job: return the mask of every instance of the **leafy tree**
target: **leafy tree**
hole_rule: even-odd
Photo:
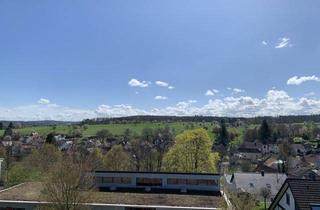
[[[59,151],[54,145],[50,144],[45,144],[39,149],[34,149],[31,154],[27,159],[31,166],[38,169],[42,172],[45,173],[51,168],[52,168],[55,163],[62,160],[62,152]]]
[[[6,184],[7,187],[19,184],[25,182],[29,181],[33,181],[37,180],[38,181],[41,177],[39,171],[29,167],[28,163],[24,162],[18,162],[12,165],[8,171],[8,178]]]
[[[3,137],[4,136],[13,136],[14,132],[14,126],[12,122],[11,121],[6,129],[5,129]]]
[[[144,142],[145,141],[152,143],[154,138],[154,136],[153,129],[151,128],[144,128],[141,133],[141,138]]]
[[[14,129],[15,128],[13,123],[11,121],[8,126],[8,128]]]
[[[221,120],[220,125],[220,127],[217,139],[219,141],[216,143],[224,145],[225,146],[227,146],[229,142],[229,137],[228,133],[224,120]]]
[[[165,156],[164,161],[164,169],[168,171],[183,172],[216,172],[217,170],[216,165],[219,159],[218,153],[212,153],[211,148],[212,146],[207,133],[204,129],[197,129],[185,131],[181,134],[176,137],[176,142]]]
[[[55,144],[56,143],[55,134],[51,132],[51,133],[48,134],[46,138],[46,143],[51,144]]]
[[[72,134],[73,137],[80,138],[82,137],[82,132],[80,128],[76,128],[74,129],[73,129],[71,134]]]
[[[271,135],[271,130],[266,120],[264,119],[262,122],[262,123],[259,130],[259,134],[260,140],[263,144],[267,144],[269,142]]]
[[[103,166],[104,156],[101,151],[100,149],[96,148],[93,152],[88,155],[83,155],[83,158],[87,159],[88,163],[89,161],[90,163],[89,167],[90,166],[89,170],[94,171],[98,169],[101,169]]]
[[[96,134],[97,138],[103,139],[107,139],[112,138],[113,135],[112,134],[108,129],[102,129],[98,131],[97,132]]]
[[[245,130],[244,137],[243,136],[244,140],[244,141],[248,142],[252,142],[256,140],[257,139],[259,139],[257,130],[256,128],[252,129],[249,128]]]
[[[3,130],[4,128],[4,126],[2,122],[0,122],[0,130]]]
[[[132,135],[132,131],[128,128],[127,129],[126,128],[124,132],[123,136],[124,134],[124,139],[125,141],[129,141],[131,139]]]
[[[130,160],[128,154],[126,153],[121,145],[116,145],[112,147],[112,148],[106,155],[104,158],[104,164],[105,169],[115,171],[125,171],[130,169]]]

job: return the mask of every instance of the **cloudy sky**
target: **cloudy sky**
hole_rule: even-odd
[[[297,1],[283,0],[244,0],[240,1],[218,0],[163,0],[159,1],[139,0],[79,0],[75,1],[55,0],[30,0],[26,1],[10,0],[1,0],[0,5],[0,120],[80,120],[86,118],[122,116],[142,114],[173,115],[256,116],[264,115],[313,114],[320,113],[320,0]]]

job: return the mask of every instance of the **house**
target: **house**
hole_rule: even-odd
[[[268,210],[320,210],[320,180],[302,179],[287,179],[273,200]]]
[[[97,171],[95,172],[97,191],[90,192],[89,200],[84,204],[93,210],[198,210],[212,210],[219,209],[223,198],[220,193],[219,174],[183,173],[125,172]],[[43,186],[40,182],[25,183],[0,191],[0,209],[9,209],[32,210],[42,205],[46,205],[48,202],[42,194]]]
[[[308,154],[310,155],[305,155],[303,159],[304,159],[304,161],[317,168],[320,168],[320,154]]]
[[[272,168],[266,165],[262,162],[259,162],[256,167],[253,171],[255,172],[259,172],[264,171],[266,173],[278,173],[283,170],[280,168],[274,169],[276,168]]]
[[[245,142],[241,145],[240,145],[239,149],[256,149],[260,151],[263,155],[268,154],[278,154],[279,150],[279,146],[276,144],[263,144],[257,141],[253,141],[255,142]]]
[[[315,179],[320,180],[320,170],[310,167],[304,167],[297,169],[289,174],[291,178],[295,178],[308,179]]]
[[[262,154],[261,151],[255,148],[239,148],[236,154],[234,155],[240,159],[251,160],[249,161],[256,162],[262,158]]]
[[[304,145],[300,144],[293,144],[292,143],[291,148],[295,153],[296,154],[302,156],[306,154],[306,149]]]
[[[270,198],[272,199],[276,194],[286,179],[288,177],[284,174],[274,173],[266,173],[262,171],[263,172],[257,173],[235,173],[230,176],[230,175],[225,176],[225,186],[228,191],[239,193],[241,192],[245,192],[255,196],[258,200],[262,201],[264,199],[260,196],[260,192],[262,188],[267,188],[269,189],[271,194]]]

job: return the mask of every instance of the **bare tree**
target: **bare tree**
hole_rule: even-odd
[[[233,206],[235,210],[252,210],[256,208],[257,204],[256,199],[251,194],[243,192],[244,193],[231,193],[231,194],[230,198]]]
[[[260,196],[264,198],[264,208],[265,210],[268,208],[266,207],[267,199],[270,197],[271,193],[271,192],[269,188],[264,187],[260,189]]]
[[[93,198],[89,197],[93,194],[89,192],[93,189],[93,178],[91,174],[86,171],[86,163],[74,162],[71,158],[67,157],[62,161],[58,161],[51,169],[47,179],[44,183],[43,195],[50,205],[46,206],[46,209],[65,210],[71,210],[88,209],[88,207],[82,204],[87,203]]]

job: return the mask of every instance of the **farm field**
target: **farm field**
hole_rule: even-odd
[[[147,123],[143,122],[144,123],[124,123],[100,124],[80,126],[77,126],[80,130],[83,136],[83,137],[87,137],[94,136],[99,130],[103,129],[107,129],[114,135],[119,135],[123,134],[126,129],[130,129],[133,133],[140,134],[144,128],[150,128],[155,129],[160,128],[164,128],[168,126],[177,134],[178,134],[187,129],[198,128],[203,128],[207,130],[211,140],[214,136],[212,131],[215,124],[206,122],[202,123],[196,122],[193,123],[189,122],[174,122],[170,123],[158,122]],[[56,126],[40,126],[26,127],[15,129],[20,135],[28,135],[33,132],[37,132],[42,135],[46,135],[53,132],[60,134],[70,134],[75,126],[69,125],[58,125]],[[229,128],[233,130],[237,130],[241,134],[243,129],[239,128]],[[3,135],[4,130],[0,130],[0,135]]]

